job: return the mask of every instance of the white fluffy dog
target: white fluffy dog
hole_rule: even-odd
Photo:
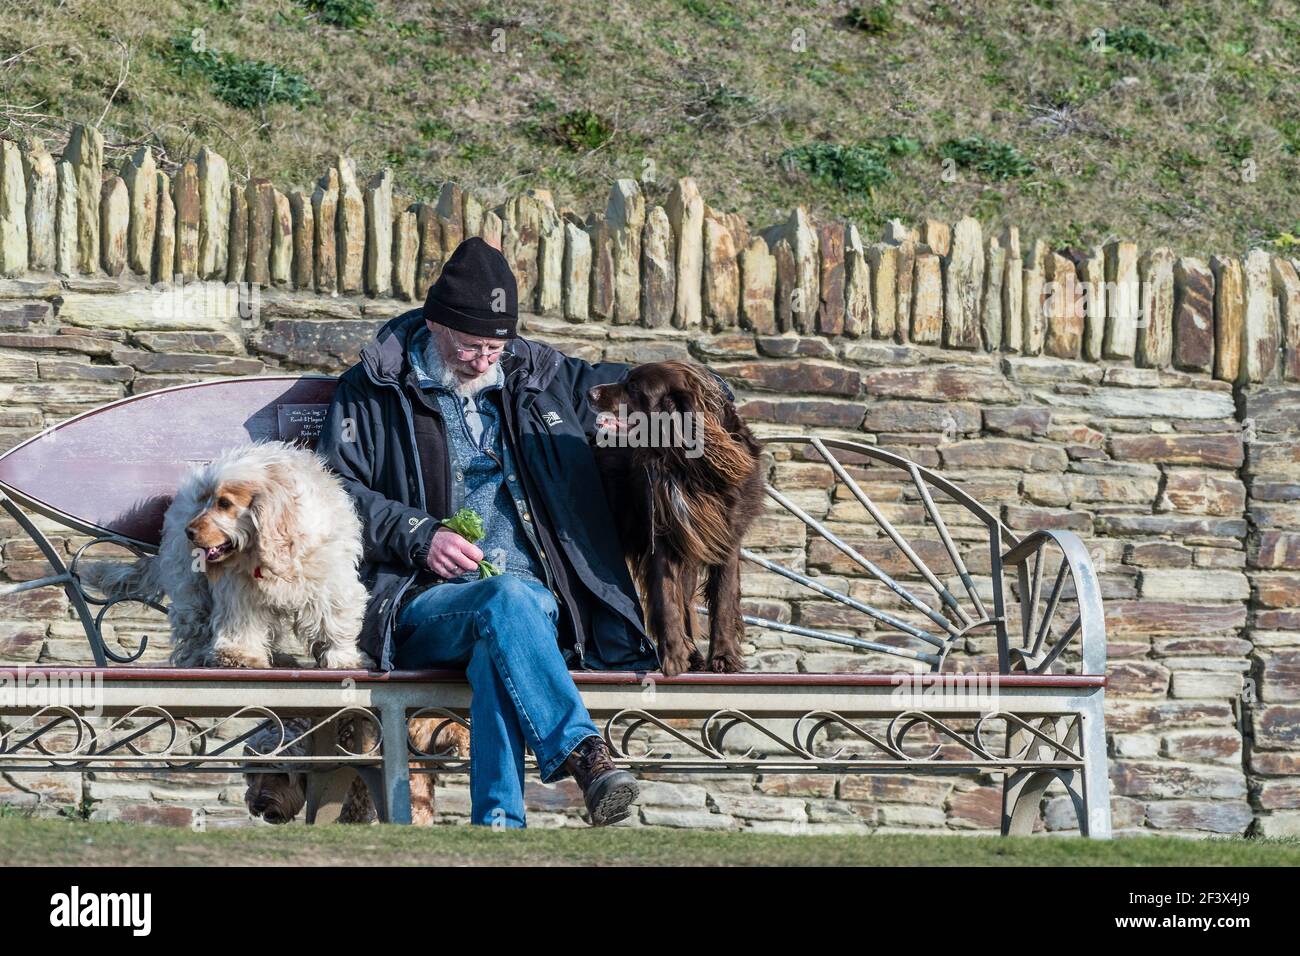
[[[292,638],[302,639],[323,668],[357,668],[373,664],[356,647],[368,594],[357,573],[362,554],[361,523],[349,494],[313,451],[281,442],[257,442],[238,446],[186,475],[165,514],[159,554],[127,565],[100,563],[88,566],[82,576],[111,596],[133,594],[160,601],[164,594],[172,600],[168,612],[173,641],[172,664],[183,667],[270,668],[275,649],[293,650]]]

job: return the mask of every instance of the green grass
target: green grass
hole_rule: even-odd
[[[1105,842],[1065,838],[1021,838],[885,835],[849,836],[786,836],[643,829],[495,831],[469,827],[407,828],[392,826],[353,827],[339,826],[236,829],[205,832],[118,824],[0,817],[0,859],[12,865],[228,865],[273,864],[324,865],[507,865],[843,865],[866,866],[928,865],[1285,866],[1300,866],[1300,841],[1223,839],[1195,841],[1170,837],[1134,837]]]
[[[304,77],[271,63],[247,59],[207,47],[200,33],[181,33],[171,39],[171,47],[166,55],[182,78],[190,71],[206,78],[214,96],[233,107],[249,110],[285,103],[300,108],[314,102],[317,97]]]
[[[135,5],[113,0],[8,0],[0,6],[0,99],[9,138],[37,132],[59,146],[72,122],[102,122],[113,169],[142,142],[155,146],[168,173],[207,143],[229,158],[236,178],[265,175],[282,187],[308,186],[343,149],[366,175],[391,164],[402,196],[430,200],[448,178],[470,185],[491,204],[535,186],[582,214],[603,209],[614,178],[649,179],[650,200],[662,203],[677,176],[693,175],[711,206],[743,213],[760,229],[804,202],[818,218],[852,217],[873,239],[886,219],[979,217],[988,228],[1017,224],[1028,239],[1065,237],[1084,245],[1119,236],[1192,254],[1234,252],[1290,231],[1300,216],[1300,133],[1293,106],[1300,97],[1300,13],[1289,0],[1160,0],[1049,2],[986,0],[977,11],[930,0],[772,4],[756,0],[445,0],[159,0]],[[176,69],[171,42],[198,31],[223,60],[200,69]],[[875,166],[855,151],[888,136],[904,136],[920,148]],[[970,162],[948,177],[955,142]],[[782,165],[793,150],[808,161]]]
[[[980,137],[966,137],[947,141],[939,147],[941,155],[954,161],[959,168],[975,170],[990,180],[1002,180],[1027,176],[1033,173],[1034,167],[1016,148],[1007,144],[991,142]]]
[[[1139,59],[1150,61],[1171,59],[1178,51],[1178,47],[1158,41],[1150,33],[1140,28],[1120,27],[1113,30],[1103,30],[1088,38],[1088,42],[1095,45],[1097,52],[1129,54]]]
[[[879,0],[881,1],[862,5],[855,5],[849,9],[846,19],[851,26],[868,34],[877,36],[890,33],[895,27],[894,14],[895,0]]]
[[[362,26],[371,20],[376,12],[375,0],[295,0],[299,5],[316,14],[322,22],[337,26],[351,28]]]
[[[579,109],[567,113],[558,119],[550,131],[555,140],[573,151],[589,151],[598,149],[607,144],[613,135],[609,122],[591,110]]]
[[[898,158],[914,154],[920,149],[920,144],[904,136],[891,136],[847,146],[822,142],[809,143],[786,151],[780,157],[781,164],[787,171],[798,170],[808,174],[816,180],[835,186],[848,195],[870,200],[874,191],[895,177],[890,165]]]

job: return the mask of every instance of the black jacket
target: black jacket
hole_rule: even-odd
[[[590,445],[596,418],[585,397],[590,386],[620,380],[629,367],[620,363],[591,364],[565,355],[542,343],[515,338],[502,356],[504,428],[517,450],[516,463],[523,476],[532,514],[560,604],[559,643],[572,665],[596,669],[649,670],[659,666],[652,643],[646,635],[639,600],[629,574]],[[343,373],[324,422],[318,450],[340,476],[359,507],[364,531],[363,579],[369,594],[360,645],[387,671],[393,668],[392,624],[401,594],[421,575],[428,576],[424,563],[438,520],[450,514],[450,463],[443,422],[434,409],[432,424],[422,423],[425,459],[443,463],[441,474],[422,475],[411,402],[419,390],[407,357],[407,339],[424,321],[418,308],[391,319],[362,350],[359,362]]]

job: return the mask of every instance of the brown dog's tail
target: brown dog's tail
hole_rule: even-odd
[[[146,555],[131,563],[108,561],[89,562],[78,566],[78,576],[82,583],[93,586],[110,598],[129,597],[158,602],[163,601],[164,591],[157,568],[157,559]]]

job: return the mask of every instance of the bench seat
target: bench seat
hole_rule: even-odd
[[[574,681],[620,763],[639,773],[829,773],[1002,774],[1004,778],[1004,832],[1030,832],[1045,786],[1058,779],[1073,798],[1083,834],[1106,836],[1109,814],[1090,814],[1089,793],[1105,783],[1105,745],[1101,706],[1105,676],[1062,674],[686,674],[675,677],[631,672],[574,672]],[[413,719],[464,722],[472,696],[462,670],[368,671],[193,669],[137,666],[95,667],[40,666],[0,673],[0,709],[11,726],[0,738],[0,771],[188,772],[231,773],[270,769],[310,773],[308,820],[316,819],[321,793],[342,794],[339,775],[358,771],[370,785],[382,819],[410,822],[410,772],[466,772],[469,760],[458,755],[420,752],[410,744]],[[360,718],[373,722],[375,745],[352,752],[339,744],[339,722]],[[245,755],[241,742],[267,722],[281,729],[281,744],[271,756]],[[293,742],[305,738],[307,751],[288,752]],[[294,717],[311,729],[291,732]]]

